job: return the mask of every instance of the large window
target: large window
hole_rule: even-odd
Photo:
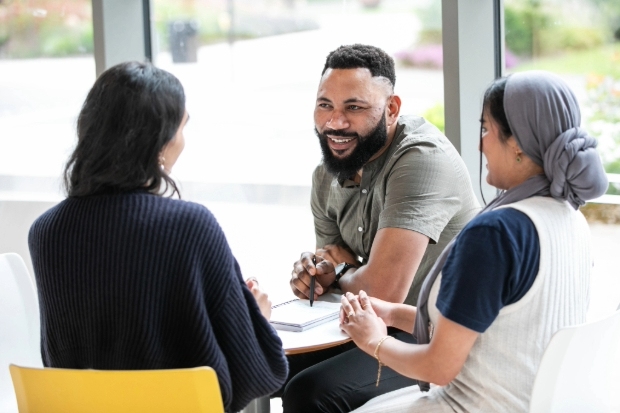
[[[315,248],[309,200],[312,171],[320,160],[319,146],[313,130],[313,113],[316,90],[327,53],[343,44],[362,43],[377,45],[393,55],[397,63],[396,91],[403,98],[402,114],[422,114],[443,128],[443,82],[441,36],[441,1],[377,0],[132,0],[117,3],[83,0],[1,0],[0,5],[0,126],[0,199],[62,199],[60,180],[63,166],[76,141],[75,122],[82,103],[96,76],[93,48],[93,9],[103,27],[105,48],[97,51],[99,65],[102,54],[118,52],[125,38],[134,40],[143,30],[141,16],[131,15],[136,23],[123,26],[114,23],[116,18],[126,25],[125,3],[132,13],[137,6],[151,5],[153,60],[159,66],[175,74],[184,83],[191,120],[186,128],[187,146],[174,170],[185,199],[204,203],[218,216],[245,274],[274,279],[274,287],[287,287],[285,281],[299,252]],[[278,249],[268,256],[269,244]]]
[[[509,0],[489,2],[467,0],[0,0],[0,199],[61,199],[59,176],[76,139],[75,122],[80,107],[96,76],[93,48],[93,6],[95,13],[98,70],[125,58],[143,59],[149,43],[136,40],[150,31],[142,25],[152,13],[153,62],[178,76],[185,86],[191,119],[186,129],[186,149],[175,168],[184,199],[205,203],[220,221],[245,274],[266,280],[268,292],[284,288],[293,263],[301,251],[315,248],[312,217],[308,206],[311,174],[321,157],[314,131],[312,116],[316,91],[326,54],[342,44],[367,43],[382,47],[397,60],[396,92],[403,98],[402,114],[421,114],[441,128],[444,123],[444,84],[446,84],[449,136],[459,146],[476,186],[478,179],[478,122],[481,94],[493,75],[492,5],[504,5],[507,72],[539,68],[563,75],[576,91],[582,105],[584,125],[599,141],[607,172],[620,174],[620,3],[616,0]],[[596,251],[616,248],[618,226],[607,226]],[[616,279],[604,285],[607,292],[618,291]],[[442,38],[446,41],[446,65],[443,69]],[[23,250],[27,255],[25,223]],[[0,215],[7,222],[15,219]],[[620,191],[616,185],[609,193]]]
[[[599,149],[608,173],[620,174],[620,2],[616,0],[574,0],[569,2],[556,0],[505,0],[506,66],[508,72],[535,69],[549,70],[564,77],[576,93],[582,110],[582,124],[599,142]],[[612,183],[608,194],[620,194],[620,183]]]
[[[86,93],[95,79],[91,6],[89,0],[5,0],[0,3],[0,99],[0,193],[41,192],[60,197],[59,178],[63,164],[75,142],[75,120]]]

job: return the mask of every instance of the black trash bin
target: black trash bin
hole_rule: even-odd
[[[197,62],[197,53],[198,43],[197,39],[198,27],[198,23],[193,20],[177,20],[168,22],[168,28],[170,49],[172,56],[173,63]]]

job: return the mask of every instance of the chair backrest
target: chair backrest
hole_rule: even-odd
[[[605,319],[594,322],[562,329],[554,334],[544,354],[534,382],[530,407],[530,413],[610,412],[620,412],[620,310]]]
[[[209,367],[200,367],[188,369],[121,371],[59,369],[51,368],[27,368],[11,365],[10,370],[14,385],[20,413],[81,413],[85,412],[94,413],[134,413],[145,412],[224,413],[219,385],[215,371]]]
[[[42,366],[40,347],[40,326],[38,300],[35,286],[21,257],[15,253],[0,254],[0,413],[17,411],[17,407],[8,367],[11,362],[36,367]]]

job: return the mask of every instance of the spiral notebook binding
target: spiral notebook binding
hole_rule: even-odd
[[[273,309],[286,305],[299,300],[297,297],[296,299],[292,299],[288,301],[277,304],[271,307]]]

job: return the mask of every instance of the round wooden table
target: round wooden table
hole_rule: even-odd
[[[301,332],[294,332],[290,331],[276,330],[283,343],[283,347],[286,355],[301,354],[324,349],[340,345],[351,341],[351,338],[339,328],[339,321],[337,317],[336,319]],[[330,291],[320,297],[318,301],[325,301],[329,302],[340,303],[341,297],[341,293],[335,293]]]
[[[320,325],[301,332],[276,330],[282,341],[284,350],[286,355],[291,355],[311,352],[337,346],[351,341],[351,338],[345,333],[340,330],[339,324],[339,320],[335,319]]]

